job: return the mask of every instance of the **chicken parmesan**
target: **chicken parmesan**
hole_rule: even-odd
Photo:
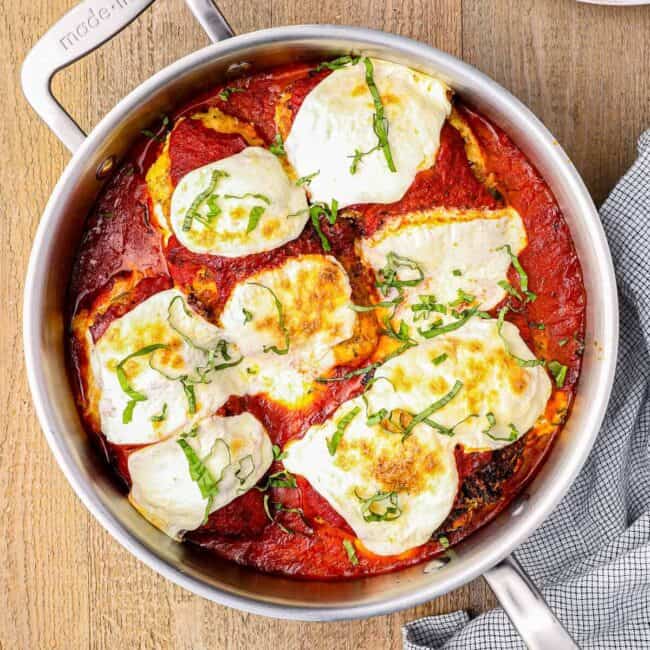
[[[439,79],[395,63],[352,53],[331,60],[280,66],[223,83],[195,97],[142,132],[99,197],[87,221],[69,286],[68,360],[79,410],[90,438],[103,453],[128,501],[149,523],[176,540],[261,571],[312,580],[353,578],[392,571],[438,556],[495,517],[522,490],[542,464],[569,415],[577,389],[584,343],[586,296],[580,266],[566,222],[547,184],[511,139]]]

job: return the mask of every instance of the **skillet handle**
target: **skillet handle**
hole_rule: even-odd
[[[537,588],[516,559],[511,554],[483,575],[522,639],[530,650],[579,650],[579,647],[552,611]]]
[[[52,94],[51,81],[56,73],[94,50],[120,32],[152,4],[153,0],[84,0],[59,19],[33,47],[24,60],[21,72],[21,83],[26,98],[34,110],[54,133],[73,154],[80,147],[86,136],[84,132]],[[232,30],[211,0],[187,0],[188,5],[213,42],[233,35]]]

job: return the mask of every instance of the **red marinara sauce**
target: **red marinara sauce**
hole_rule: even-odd
[[[579,263],[566,222],[546,182],[507,135],[473,109],[456,98],[453,119],[443,126],[435,166],[418,174],[401,201],[388,205],[360,205],[349,208],[355,219],[340,219],[333,226],[321,219],[321,227],[349,275],[355,301],[362,302],[373,294],[373,279],[355,256],[354,239],[371,234],[386,220],[403,213],[435,207],[494,209],[508,204],[520,212],[530,241],[519,257],[529,276],[529,289],[537,294],[535,302],[513,303],[509,316],[538,357],[568,366],[563,387],[555,389],[545,413],[552,425],[543,431],[533,429],[516,442],[498,451],[466,453],[460,444],[455,450],[460,485],[452,511],[428,543],[397,556],[377,556],[357,546],[358,564],[351,563],[342,541],[356,539],[346,521],[300,476],[296,488],[269,488],[269,498],[286,506],[272,523],[266,515],[263,492],[253,489],[211,515],[206,523],[184,539],[231,560],[264,571],[308,579],[338,579],[394,571],[440,554],[497,515],[529,481],[546,457],[571,408],[579,377],[584,334],[586,297]],[[296,63],[245,77],[213,89],[194,98],[135,144],[89,215],[70,283],[68,355],[79,408],[88,429],[126,488],[129,484],[128,455],[141,446],[118,446],[105,441],[89,397],[90,370],[84,338],[87,330],[96,341],[113,321],[158,291],[177,285],[209,320],[217,317],[234,284],[260,270],[277,266],[291,256],[322,251],[318,236],[309,222],[299,238],[275,250],[233,259],[190,252],[172,235],[166,243],[154,219],[146,173],[161,153],[168,130],[169,179],[173,187],[188,171],[241,151],[248,143],[241,134],[214,130],[189,116],[214,107],[252,128],[260,141],[269,146],[278,135],[276,120],[281,101],[289,124],[307,94],[329,71],[314,72],[314,65]],[[343,402],[364,390],[362,376],[315,387],[315,399],[302,410],[290,410],[261,395],[231,398],[217,413],[229,416],[248,410],[264,424],[274,445],[302,436],[311,425],[324,421]],[[482,170],[468,156],[468,133],[482,154]],[[518,275],[511,268],[509,281],[518,288]],[[268,474],[282,470],[281,460],[274,462]],[[337,369],[339,376],[353,366]]]

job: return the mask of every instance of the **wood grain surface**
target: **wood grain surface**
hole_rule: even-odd
[[[465,608],[475,613],[492,607],[495,601],[482,579],[417,609],[364,621],[330,624],[278,622],[220,607],[187,593],[152,572],[119,546],[91,517],[72,492],[49,451],[35,417],[25,377],[21,336],[22,286],[32,239],[47,198],[70,156],[33,114],[20,94],[19,67],[30,45],[71,5],[73,0],[4,0],[0,20],[0,238],[4,242],[0,263],[0,399],[0,649],[152,648],[205,649],[274,648],[353,649],[401,647],[400,625],[419,616]],[[464,58],[500,82],[531,107],[550,128],[576,164],[599,204],[634,158],[636,137],[650,125],[650,7],[610,8],[578,4],[573,0],[307,0],[222,0],[222,10],[238,33],[292,23],[330,23],[360,25],[408,35]],[[120,97],[157,70],[208,41],[181,0],[159,0],[143,16],[108,45],[58,76],[54,86],[63,103],[85,128],[90,129]]]

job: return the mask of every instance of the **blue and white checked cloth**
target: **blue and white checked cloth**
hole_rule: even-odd
[[[568,494],[540,529],[516,552],[516,556],[543,592],[547,601],[582,649],[641,650],[650,646],[650,132],[646,131],[639,140],[639,158],[602,206],[600,214],[613,255],[620,297],[620,349],[613,392],[604,423],[589,459]],[[424,618],[404,625],[403,632],[405,650],[442,649],[448,650],[515,649],[525,648],[503,610],[499,608],[470,620],[466,612]]]

